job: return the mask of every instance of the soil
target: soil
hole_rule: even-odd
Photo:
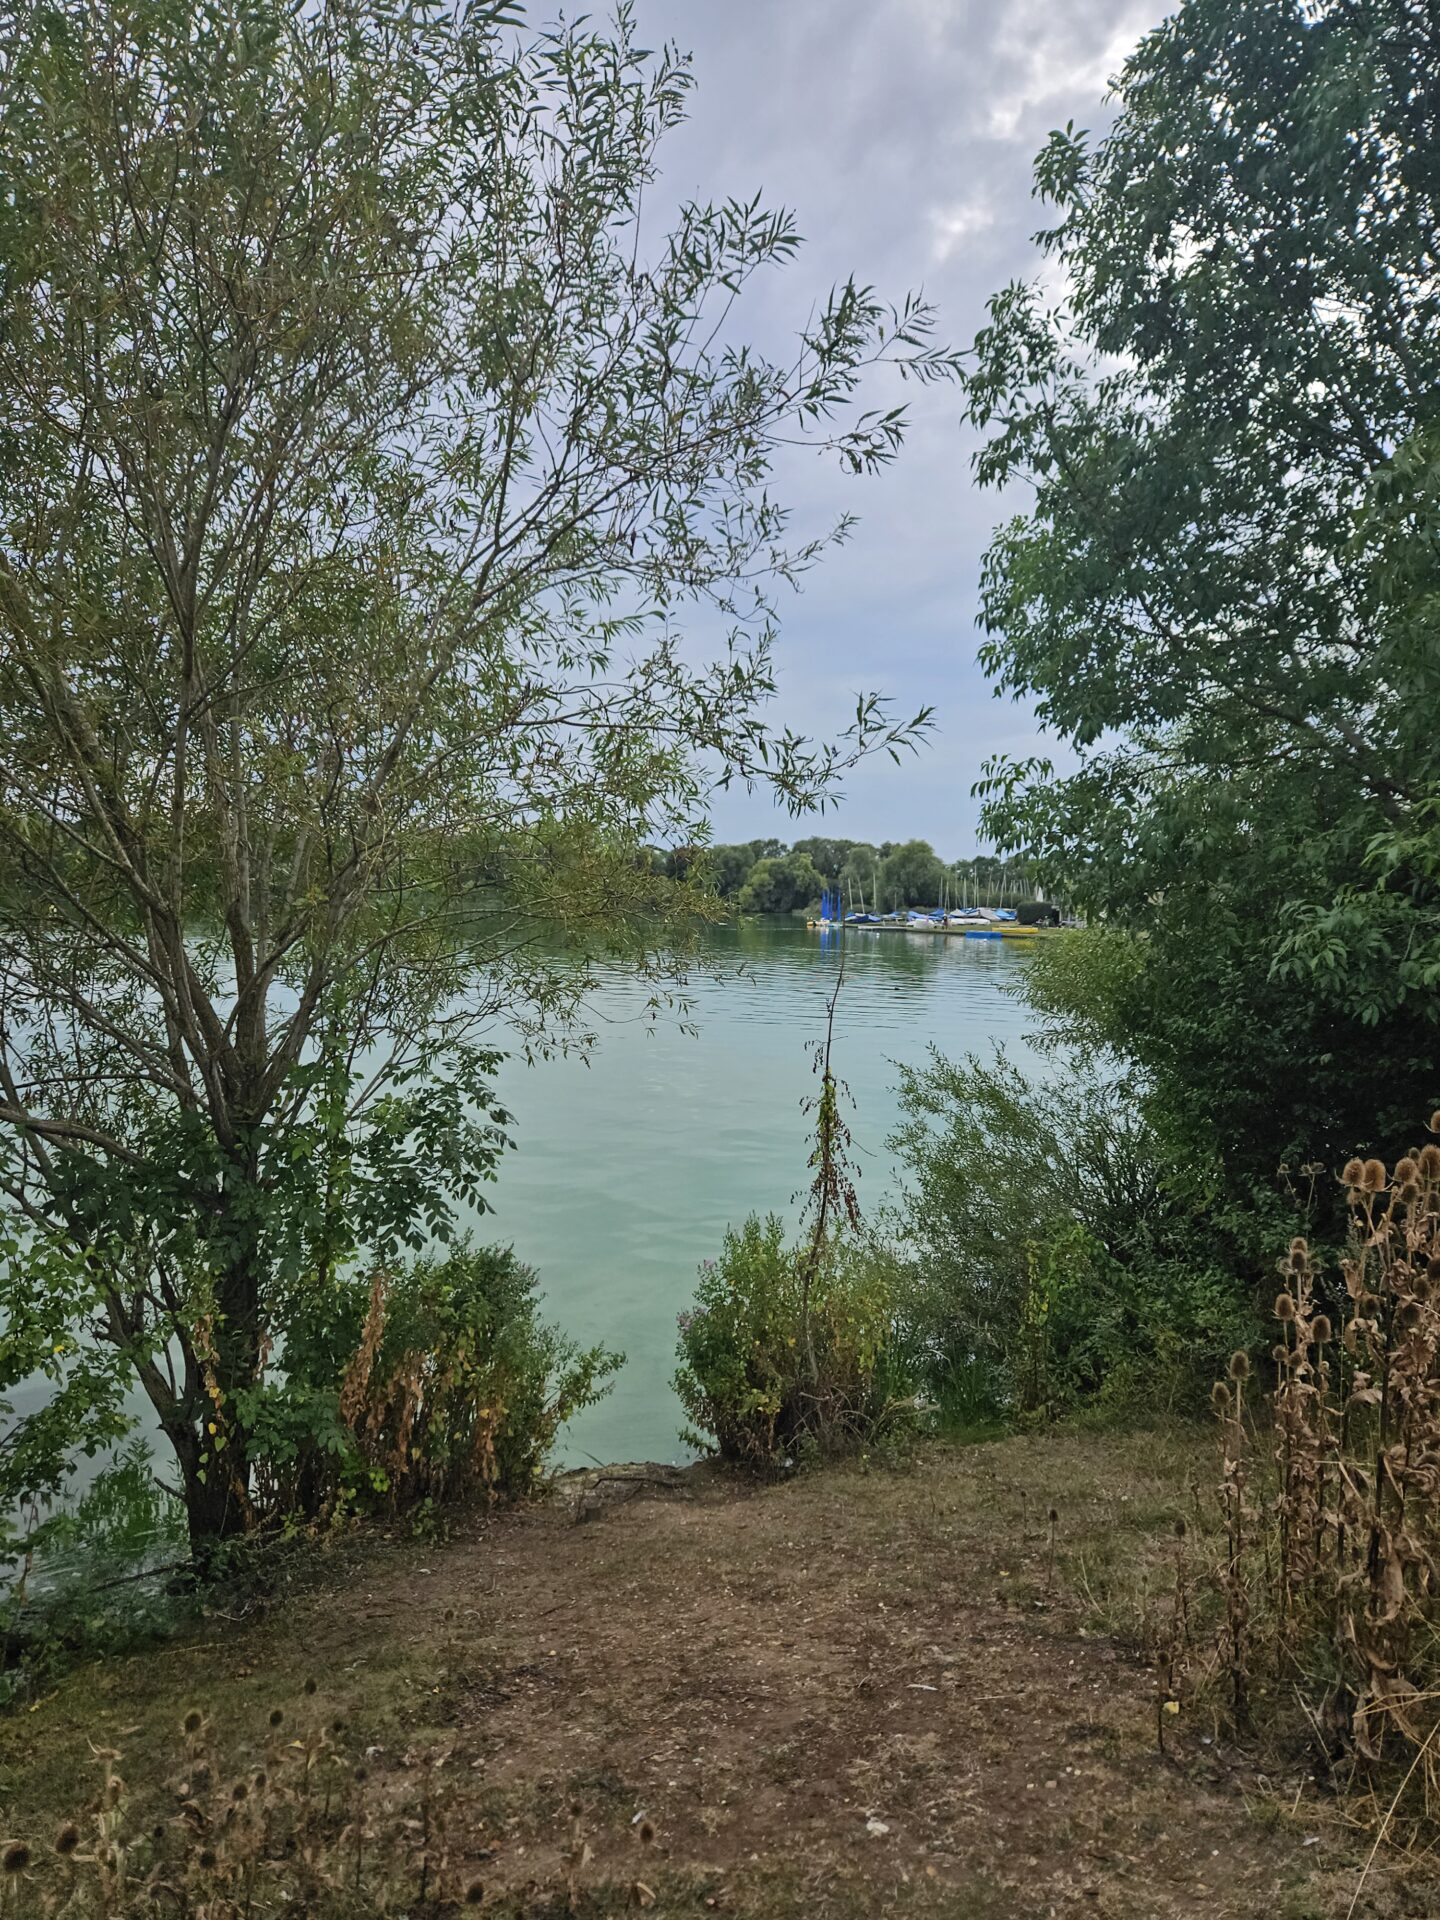
[[[446,1545],[393,1541],[336,1563],[344,1591],[313,1589],[255,1627],[214,1622],[199,1643],[75,1676],[49,1701],[0,1730],[11,1826],[42,1800],[54,1814],[93,1772],[91,1745],[157,1750],[194,1696],[243,1725],[314,1680],[316,1708],[362,1745],[377,1806],[413,1794],[417,1770],[444,1783],[456,1883],[483,1875],[485,1906],[509,1912],[611,1911],[630,1902],[666,1913],[779,1916],[946,1915],[958,1920],[1167,1920],[1180,1916],[1326,1920],[1364,1916],[1436,1913],[1435,1889],[1381,1857],[1359,1885],[1368,1845],[1301,1767],[1271,1774],[1226,1741],[1217,1714],[1182,1701],[1172,1713],[1156,1675],[1114,1631],[1137,1607],[1206,1465],[1194,1437],[1067,1435],[930,1449],[910,1463],[827,1469],[755,1489],[716,1475],[623,1469],[562,1484],[554,1502],[530,1512],[489,1517]]]

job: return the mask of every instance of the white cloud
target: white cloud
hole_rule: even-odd
[[[986,128],[992,138],[1009,142],[1030,131],[1036,113],[1102,95],[1144,33],[1156,23],[1152,0],[1131,0],[1100,38],[1088,9],[1056,4],[1056,0],[1031,0],[1031,4],[1013,4],[1006,12],[996,40],[997,63],[1013,71],[1013,78],[992,98]]]
[[[942,208],[931,209],[930,220],[932,234],[931,257],[933,264],[944,264],[963,243],[994,225],[996,218],[995,207],[980,200],[970,199]]]

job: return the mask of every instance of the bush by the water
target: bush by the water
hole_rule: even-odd
[[[186,1556],[185,1530],[178,1504],[158,1482],[145,1444],[137,1439],[121,1449],[74,1498],[33,1516],[18,1566],[0,1600],[0,1707],[9,1707],[49,1690],[56,1676],[76,1653],[94,1656],[135,1647],[168,1634],[194,1613],[190,1601],[166,1577]]]
[[[893,1142],[909,1177],[904,1198],[881,1224],[892,1254],[907,1339],[938,1400],[958,1419],[1051,1415],[1097,1401],[1115,1410],[1198,1407],[1231,1350],[1254,1339],[1256,1324],[1240,1243],[1255,1224],[1206,1201],[1183,1177],[1131,1085],[1083,1062],[1054,1066],[1042,1080],[1028,1077],[1004,1059],[948,1061],[935,1052],[926,1066],[902,1070],[903,1123]]]
[[[508,1249],[462,1244],[443,1257],[345,1275],[306,1304],[287,1345],[283,1374],[263,1385],[247,1415],[259,1470],[257,1494],[275,1518],[350,1510],[432,1514],[459,1501],[522,1498],[533,1490],[561,1424],[602,1396],[622,1357],[599,1347],[583,1350],[540,1318],[536,1275]]]
[[[331,1525],[359,1515],[400,1516],[424,1532],[443,1527],[446,1512],[467,1502],[523,1499],[535,1489],[562,1423],[602,1396],[622,1357],[598,1347],[583,1350],[540,1317],[536,1275],[510,1249],[466,1245],[399,1267],[346,1271],[306,1290],[283,1355],[234,1409],[246,1431],[251,1456],[246,1535],[263,1541],[309,1523]],[[0,1699],[32,1689],[68,1655],[131,1643],[171,1629],[184,1614],[175,1591],[146,1570],[186,1558],[182,1505],[162,1487],[144,1444],[133,1442],[77,1502],[67,1504],[60,1486],[0,1537],[0,1557],[20,1570],[0,1604],[0,1630],[10,1671]],[[205,1564],[206,1575],[248,1583],[265,1569],[243,1541]],[[215,1471],[223,1473],[230,1402],[212,1406]]]
[[[693,1306],[681,1316],[676,1388],[695,1431],[686,1436],[734,1463],[763,1470],[811,1452],[832,1453],[874,1437],[896,1413],[905,1390],[897,1369],[898,1345],[891,1294],[884,1269],[854,1240],[790,1243],[782,1220],[751,1215],[740,1228],[727,1230],[718,1260],[703,1263]]]

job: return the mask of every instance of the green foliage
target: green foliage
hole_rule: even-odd
[[[922,840],[913,840],[892,849],[883,862],[880,875],[881,901],[886,909],[938,905],[947,876],[945,867],[928,843]]]
[[[853,901],[857,907],[862,900],[869,910],[875,910],[879,897],[879,873],[881,857],[877,848],[867,843],[857,842],[848,846],[834,877],[847,904]]]
[[[26,1560],[62,1533],[67,1525],[63,1500],[77,1458],[94,1458],[121,1440],[132,1424],[122,1402],[128,1367],[120,1354],[76,1336],[76,1319],[84,1304],[98,1305],[94,1283],[84,1263],[33,1237],[6,1232],[0,1223],[0,1296],[6,1307],[0,1327],[0,1396],[23,1389],[34,1406],[20,1414],[13,1399],[0,1397],[0,1573],[11,1563]]]
[[[1053,135],[1035,170],[1054,279],[996,295],[967,380],[967,413],[987,438],[976,467],[984,484],[1030,486],[1034,505],[999,531],[983,568],[984,661],[999,690],[1032,698],[1044,723],[1082,756],[1078,772],[1057,778],[1043,762],[993,764],[981,785],[986,831],[1091,914],[1144,936],[1134,975],[1115,1004],[1126,1055],[1201,1158],[1223,1157],[1247,1187],[1273,1180],[1277,1162],[1340,1161],[1400,1132],[1440,1082],[1440,864],[1435,847],[1440,739],[1429,719],[1440,692],[1435,555],[1435,395],[1440,389],[1440,301],[1432,268],[1439,236],[1434,11],[1409,0],[1354,7],[1337,0],[1186,0],[1125,63],[1113,128],[1098,142],[1072,129]]]
[[[5,1671],[0,1676],[0,1705],[21,1702],[47,1687],[70,1660],[134,1647],[172,1632],[194,1612],[184,1595],[167,1582],[166,1575],[185,1554],[184,1515],[178,1502],[157,1483],[149,1450],[137,1440],[115,1454],[83,1491],[58,1503],[49,1514],[42,1535],[28,1543],[35,1560],[22,1579],[0,1596],[0,1638],[6,1645]]]
[[[742,912],[791,912],[817,903],[824,888],[838,888],[848,908],[864,905],[871,911],[947,903],[987,906],[1018,905],[1032,889],[1025,862],[980,855],[946,864],[924,840],[877,846],[829,836],[810,836],[787,849],[774,839],[702,847],[678,846],[665,857],[666,874],[674,880],[696,880],[723,900],[733,900]]]
[[[475,1247],[464,1241],[441,1258],[427,1257],[390,1269],[350,1270],[310,1296],[292,1318],[284,1354],[242,1413],[262,1469],[256,1495],[262,1518],[359,1510],[432,1517],[446,1506],[476,1499],[515,1500],[532,1493],[563,1422],[599,1399],[622,1358],[599,1347],[583,1351],[540,1319],[536,1275],[507,1248]]]
[[[812,1242],[790,1245],[783,1220],[751,1215],[739,1229],[727,1229],[719,1258],[702,1263],[693,1306],[681,1315],[676,1389],[695,1430],[687,1437],[734,1463],[756,1470],[775,1469],[813,1451],[837,1451],[876,1436],[896,1413],[895,1400],[902,1392],[888,1275],[857,1242],[832,1240],[818,1262],[812,1262]]]
[[[935,1053],[926,1067],[902,1070],[903,1125],[892,1143],[909,1178],[903,1200],[882,1223],[882,1237],[895,1248],[896,1286],[907,1336],[941,1403],[966,1420],[996,1414],[1049,1414],[1097,1401],[1118,1411],[1160,1406],[1188,1410],[1203,1402],[1218,1365],[1255,1331],[1243,1269],[1254,1228],[1240,1209],[1202,1208],[1193,1167],[1170,1156],[1131,1087],[1091,1066],[1058,1063],[1038,1079],[1003,1059],[947,1061]]]
[[[807,855],[796,852],[776,858],[765,858],[757,862],[739,891],[737,903],[741,911],[753,913],[787,913],[817,903],[825,885],[824,878]]]

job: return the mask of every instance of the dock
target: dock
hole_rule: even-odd
[[[865,922],[847,922],[811,919],[806,922],[808,930],[861,934],[896,933],[956,937],[977,940],[1031,941],[1053,937],[1060,929],[1012,924],[984,926],[891,921]]]

